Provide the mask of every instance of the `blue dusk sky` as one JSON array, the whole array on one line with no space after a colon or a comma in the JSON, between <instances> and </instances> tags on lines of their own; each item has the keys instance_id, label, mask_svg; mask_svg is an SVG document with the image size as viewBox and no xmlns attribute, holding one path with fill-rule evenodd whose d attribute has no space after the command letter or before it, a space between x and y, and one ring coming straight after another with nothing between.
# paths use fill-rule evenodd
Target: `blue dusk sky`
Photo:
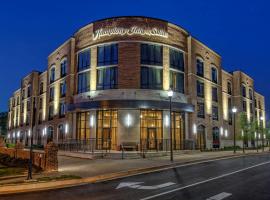
<instances>
[{"instance_id":1,"label":"blue dusk sky","mask_svg":"<svg viewBox=\"0 0 270 200\"><path fill-rule=\"evenodd\" d=\"M153 17L163 19L181 26L186 29L189 33L217 52L222 56L222 66L226 71L241 70L254 78L256 90L266 96L267 105L266 109L269 115L270 107L270 92L269 88L270 78L270 64L269 60L270 34L270 14L269 10L270 4L269 0L258 0L254 1L244 0L159 0L98 0L54 1L50 0L42 1L26 0L22 1L16 0L11 1L3 0L0 4L0 103L0 111L7 111L8 98L12 95L12 92L19 88L21 78L33 70L45 70L47 66L47 56L73 34L79 28L93 21L104 18L116 16L129 16L136 15Z\"/></svg>"}]
</instances>

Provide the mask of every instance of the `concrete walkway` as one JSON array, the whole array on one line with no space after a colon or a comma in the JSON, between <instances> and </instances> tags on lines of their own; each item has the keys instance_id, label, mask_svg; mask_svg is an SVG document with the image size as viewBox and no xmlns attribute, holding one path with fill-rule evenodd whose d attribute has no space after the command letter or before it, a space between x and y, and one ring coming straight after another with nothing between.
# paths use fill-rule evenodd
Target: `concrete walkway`
<instances>
[{"instance_id":1,"label":"concrete walkway","mask_svg":"<svg viewBox=\"0 0 270 200\"><path fill-rule=\"evenodd\" d=\"M66 156L59 156L59 174L67 174L79 176L83 178L113 173L118 173L120 172L146 168L156 167L164 165L169 165L171 164L169 156L158 157L141 159L127 159L122 160L116 159L118 160L112 159L94 159L94 160L83 158L77 158ZM199 152L190 152L187 154L182 154L174 155L174 163L180 164L183 163L198 161L209 159L214 159L216 158L234 156L233 151L226 151L204 152ZM256 150L246 150L246 154L258 153ZM240 149L235 155L243 155ZM265 148L265 152L268 152L268 148ZM258 152L261 153L261 150Z\"/></svg>"}]
</instances>

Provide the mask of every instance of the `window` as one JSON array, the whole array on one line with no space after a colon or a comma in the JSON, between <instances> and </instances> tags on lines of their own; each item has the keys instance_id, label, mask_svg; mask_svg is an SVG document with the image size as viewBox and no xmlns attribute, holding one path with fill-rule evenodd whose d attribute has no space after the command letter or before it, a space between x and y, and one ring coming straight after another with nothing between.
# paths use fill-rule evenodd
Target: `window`
<instances>
[{"instance_id":1,"label":"window","mask_svg":"<svg viewBox=\"0 0 270 200\"><path fill-rule=\"evenodd\" d=\"M24 111L24 102L22 100L21 107L21 113L25 112Z\"/></svg>"},{"instance_id":2,"label":"window","mask_svg":"<svg viewBox=\"0 0 270 200\"><path fill-rule=\"evenodd\" d=\"M217 69L214 67L212 67L211 70L212 77L212 81L215 83L217 83Z\"/></svg>"},{"instance_id":3,"label":"window","mask_svg":"<svg viewBox=\"0 0 270 200\"><path fill-rule=\"evenodd\" d=\"M47 139L47 143L51 142L52 140L53 142L53 134L54 130L52 126L48 127Z\"/></svg>"},{"instance_id":4,"label":"window","mask_svg":"<svg viewBox=\"0 0 270 200\"><path fill-rule=\"evenodd\" d=\"M44 83L42 81L39 86L39 94L42 94L43 93L43 89Z\"/></svg>"},{"instance_id":5,"label":"window","mask_svg":"<svg viewBox=\"0 0 270 200\"><path fill-rule=\"evenodd\" d=\"M259 109L261 109L261 101L258 101Z\"/></svg>"},{"instance_id":6,"label":"window","mask_svg":"<svg viewBox=\"0 0 270 200\"><path fill-rule=\"evenodd\" d=\"M141 44L141 64L151 65L162 66L163 64L163 49L161 45L143 44Z\"/></svg>"},{"instance_id":7,"label":"window","mask_svg":"<svg viewBox=\"0 0 270 200\"><path fill-rule=\"evenodd\" d=\"M243 111L246 112L247 112L247 108L246 101L244 99L242 103Z\"/></svg>"},{"instance_id":8,"label":"window","mask_svg":"<svg viewBox=\"0 0 270 200\"><path fill-rule=\"evenodd\" d=\"M232 95L232 87L231 82L227 82L227 91L229 95Z\"/></svg>"},{"instance_id":9,"label":"window","mask_svg":"<svg viewBox=\"0 0 270 200\"><path fill-rule=\"evenodd\" d=\"M62 97L66 96L66 81L64 81L60 83L60 97Z\"/></svg>"},{"instance_id":10,"label":"window","mask_svg":"<svg viewBox=\"0 0 270 200\"><path fill-rule=\"evenodd\" d=\"M50 105L49 108L49 117L48 115L50 121L51 119L52 121L54 114L54 109L53 105Z\"/></svg>"},{"instance_id":11,"label":"window","mask_svg":"<svg viewBox=\"0 0 270 200\"><path fill-rule=\"evenodd\" d=\"M41 124L42 122L42 115L41 111L38 115L38 124Z\"/></svg>"},{"instance_id":12,"label":"window","mask_svg":"<svg viewBox=\"0 0 270 200\"><path fill-rule=\"evenodd\" d=\"M176 69L182 71L184 71L184 60L183 53L181 51L173 49L170 49L170 68Z\"/></svg>"},{"instance_id":13,"label":"window","mask_svg":"<svg viewBox=\"0 0 270 200\"><path fill-rule=\"evenodd\" d=\"M212 87L212 101L217 102L218 102L218 92L216 87Z\"/></svg>"},{"instance_id":14,"label":"window","mask_svg":"<svg viewBox=\"0 0 270 200\"><path fill-rule=\"evenodd\" d=\"M175 91L177 92L184 93L184 73L174 71L170 71L170 88Z\"/></svg>"},{"instance_id":15,"label":"window","mask_svg":"<svg viewBox=\"0 0 270 200\"><path fill-rule=\"evenodd\" d=\"M242 96L245 97L246 97L246 89L245 85L242 85Z\"/></svg>"},{"instance_id":16,"label":"window","mask_svg":"<svg viewBox=\"0 0 270 200\"><path fill-rule=\"evenodd\" d=\"M155 68L149 67L141 67L141 88L144 89L162 89L163 75L162 69Z\"/></svg>"},{"instance_id":17,"label":"window","mask_svg":"<svg viewBox=\"0 0 270 200\"><path fill-rule=\"evenodd\" d=\"M41 97L39 100L39 109L42 109L43 107L43 99Z\"/></svg>"},{"instance_id":18,"label":"window","mask_svg":"<svg viewBox=\"0 0 270 200\"><path fill-rule=\"evenodd\" d=\"M205 109L204 102L197 102L197 117L202 118L206 117L205 116Z\"/></svg>"},{"instance_id":19,"label":"window","mask_svg":"<svg viewBox=\"0 0 270 200\"><path fill-rule=\"evenodd\" d=\"M114 89L116 89L118 86L118 71L117 67L109 67L107 68L98 69L97 72L97 90Z\"/></svg>"},{"instance_id":20,"label":"window","mask_svg":"<svg viewBox=\"0 0 270 200\"><path fill-rule=\"evenodd\" d=\"M253 105L251 101L250 104L250 113L253 114Z\"/></svg>"},{"instance_id":21,"label":"window","mask_svg":"<svg viewBox=\"0 0 270 200\"><path fill-rule=\"evenodd\" d=\"M60 107L59 112L59 117L64 117L65 116L66 108L65 103L64 102L60 102L59 109Z\"/></svg>"},{"instance_id":22,"label":"window","mask_svg":"<svg viewBox=\"0 0 270 200\"><path fill-rule=\"evenodd\" d=\"M253 99L253 93L252 89L249 89L249 97L252 101Z\"/></svg>"},{"instance_id":23,"label":"window","mask_svg":"<svg viewBox=\"0 0 270 200\"><path fill-rule=\"evenodd\" d=\"M204 77L204 63L202 59L198 59L197 57L196 61L197 75L203 77Z\"/></svg>"},{"instance_id":24,"label":"window","mask_svg":"<svg viewBox=\"0 0 270 200\"><path fill-rule=\"evenodd\" d=\"M204 98L204 83L200 81L197 81L197 96L200 97Z\"/></svg>"},{"instance_id":25,"label":"window","mask_svg":"<svg viewBox=\"0 0 270 200\"><path fill-rule=\"evenodd\" d=\"M30 84L27 88L27 97L30 97L31 95L31 86Z\"/></svg>"},{"instance_id":26,"label":"window","mask_svg":"<svg viewBox=\"0 0 270 200\"><path fill-rule=\"evenodd\" d=\"M17 101L17 105L21 104L20 103L19 95L16 100Z\"/></svg>"},{"instance_id":27,"label":"window","mask_svg":"<svg viewBox=\"0 0 270 200\"><path fill-rule=\"evenodd\" d=\"M65 59L61 61L60 68L61 72L60 73L61 77L62 77L66 76L67 70L67 59Z\"/></svg>"},{"instance_id":28,"label":"window","mask_svg":"<svg viewBox=\"0 0 270 200\"><path fill-rule=\"evenodd\" d=\"M212 131L213 137L213 148L219 148L220 146L220 139L219 128L217 127L213 127Z\"/></svg>"},{"instance_id":29,"label":"window","mask_svg":"<svg viewBox=\"0 0 270 200\"><path fill-rule=\"evenodd\" d=\"M27 111L30 111L30 100L28 100L27 103Z\"/></svg>"},{"instance_id":30,"label":"window","mask_svg":"<svg viewBox=\"0 0 270 200\"><path fill-rule=\"evenodd\" d=\"M232 120L233 116L232 109L232 99L230 98L228 98L228 119L229 125L232 125Z\"/></svg>"},{"instance_id":31,"label":"window","mask_svg":"<svg viewBox=\"0 0 270 200\"><path fill-rule=\"evenodd\" d=\"M61 141L63 142L65 138L64 125L62 124L61 123L58 127L59 134L58 135L58 142Z\"/></svg>"},{"instance_id":32,"label":"window","mask_svg":"<svg viewBox=\"0 0 270 200\"><path fill-rule=\"evenodd\" d=\"M90 72L86 72L82 73L79 73L78 76L78 88L77 90L78 94L90 91Z\"/></svg>"},{"instance_id":33,"label":"window","mask_svg":"<svg viewBox=\"0 0 270 200\"><path fill-rule=\"evenodd\" d=\"M86 69L90 67L90 49L83 51L78 54L78 72Z\"/></svg>"},{"instance_id":34,"label":"window","mask_svg":"<svg viewBox=\"0 0 270 200\"><path fill-rule=\"evenodd\" d=\"M53 83L55 80L55 67L52 67L50 70L50 83Z\"/></svg>"},{"instance_id":35,"label":"window","mask_svg":"<svg viewBox=\"0 0 270 200\"><path fill-rule=\"evenodd\" d=\"M98 61L97 66L115 65L118 64L118 44L112 44L108 45L98 46Z\"/></svg>"},{"instance_id":36,"label":"window","mask_svg":"<svg viewBox=\"0 0 270 200\"><path fill-rule=\"evenodd\" d=\"M22 99L26 98L25 97L25 89L23 89L22 92Z\"/></svg>"},{"instance_id":37,"label":"window","mask_svg":"<svg viewBox=\"0 0 270 200\"><path fill-rule=\"evenodd\" d=\"M212 119L214 120L218 120L219 118L218 111L218 107L216 106L212 106Z\"/></svg>"},{"instance_id":38,"label":"window","mask_svg":"<svg viewBox=\"0 0 270 200\"><path fill-rule=\"evenodd\" d=\"M51 87L50 90L49 96L49 100L52 101L54 100L54 87Z\"/></svg>"}]
</instances>

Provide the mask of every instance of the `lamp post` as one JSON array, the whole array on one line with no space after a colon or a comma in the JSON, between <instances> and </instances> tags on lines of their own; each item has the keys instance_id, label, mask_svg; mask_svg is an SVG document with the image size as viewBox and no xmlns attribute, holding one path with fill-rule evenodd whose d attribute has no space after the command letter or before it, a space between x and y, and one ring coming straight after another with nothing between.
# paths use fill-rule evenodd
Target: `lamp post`
<instances>
[{"instance_id":1,"label":"lamp post","mask_svg":"<svg viewBox=\"0 0 270 200\"><path fill-rule=\"evenodd\" d=\"M173 161L173 147L172 132L172 126L171 128L172 122L171 120L172 116L171 118L172 112L172 102L171 102L173 95L173 91L170 89L169 88L167 95L168 93L169 101L170 105L169 106L170 124L169 132L170 136L170 159L172 163Z\"/></svg>"},{"instance_id":2,"label":"lamp post","mask_svg":"<svg viewBox=\"0 0 270 200\"><path fill-rule=\"evenodd\" d=\"M36 118L35 119L36 115L36 100L34 96L33 101L32 115L31 126L31 131L30 148L30 152L29 150L30 155L28 163L28 173L27 180L31 180L32 178L32 168L33 152L33 132L35 124Z\"/></svg>"},{"instance_id":3,"label":"lamp post","mask_svg":"<svg viewBox=\"0 0 270 200\"><path fill-rule=\"evenodd\" d=\"M233 121L234 125L234 129L233 140L234 149L234 153L236 153L236 132L235 134L236 130L236 118L235 120L236 117L235 116L237 112L237 108L235 107L232 108L233 117L234 123Z\"/></svg>"},{"instance_id":4,"label":"lamp post","mask_svg":"<svg viewBox=\"0 0 270 200\"><path fill-rule=\"evenodd\" d=\"M264 151L264 136L263 123L264 117L261 116L260 119L261 123L262 137L262 151Z\"/></svg>"}]
</instances>

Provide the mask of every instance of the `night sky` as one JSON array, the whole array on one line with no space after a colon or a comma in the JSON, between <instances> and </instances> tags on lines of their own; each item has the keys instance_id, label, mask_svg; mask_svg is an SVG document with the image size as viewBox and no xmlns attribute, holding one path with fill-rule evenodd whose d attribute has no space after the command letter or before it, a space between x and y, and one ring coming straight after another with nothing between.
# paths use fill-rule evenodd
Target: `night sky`
<instances>
[{"instance_id":1,"label":"night sky","mask_svg":"<svg viewBox=\"0 0 270 200\"><path fill-rule=\"evenodd\" d=\"M34 69L42 71L46 69L47 60L47 56L81 27L95 20L110 17L127 15L146 16L160 18L179 25L186 29L189 33L220 54L222 57L223 68L228 71L240 69L255 79L255 87L258 92L266 96L268 116L270 109L270 92L269 88L270 76L270 57L269 53L270 41L270 1L266 0L247 1L241 0L174 0L176 1L168 0L121 0L94 0L54 1L50 0L42 1L25 1L13 0L14 1L2 0L0 6L0 111L8 111L7 102L12 92L19 88L21 78L26 75Z\"/></svg>"}]
</instances>

